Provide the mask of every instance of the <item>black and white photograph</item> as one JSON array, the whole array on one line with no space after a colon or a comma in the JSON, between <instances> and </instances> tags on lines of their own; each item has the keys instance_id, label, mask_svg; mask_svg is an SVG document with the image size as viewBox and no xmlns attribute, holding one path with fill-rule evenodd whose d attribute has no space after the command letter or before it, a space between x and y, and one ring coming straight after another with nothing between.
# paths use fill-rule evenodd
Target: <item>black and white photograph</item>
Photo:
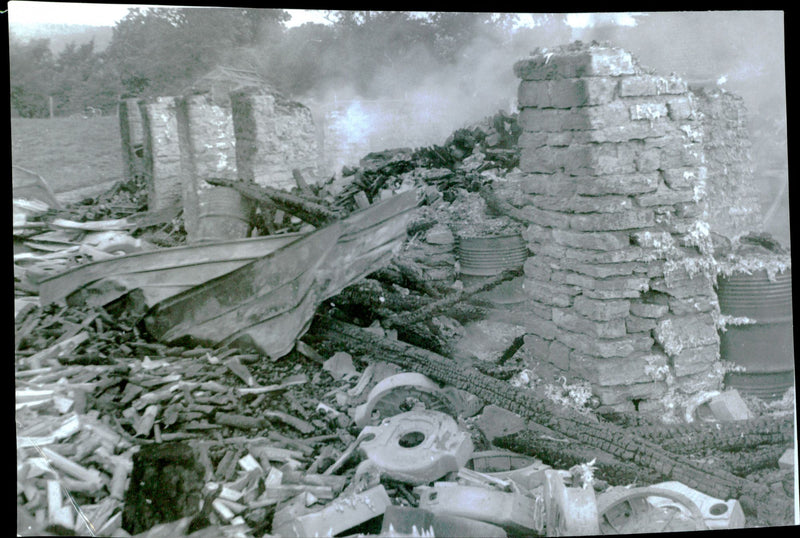
<instances>
[{"instance_id":1,"label":"black and white photograph","mask_svg":"<svg viewBox=\"0 0 800 538\"><path fill-rule=\"evenodd\" d=\"M512 538L755 530L800 526L791 264L785 12L779 10L546 12L376 9L11 1L7 3L13 224L16 535L163 538Z\"/></svg>"}]
</instances>

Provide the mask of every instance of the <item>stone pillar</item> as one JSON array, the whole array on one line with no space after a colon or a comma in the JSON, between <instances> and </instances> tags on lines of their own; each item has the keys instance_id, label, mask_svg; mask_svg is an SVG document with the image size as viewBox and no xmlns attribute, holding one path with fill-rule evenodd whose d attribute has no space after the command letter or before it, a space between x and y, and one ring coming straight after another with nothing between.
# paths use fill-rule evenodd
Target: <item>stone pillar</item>
<instances>
[{"instance_id":1,"label":"stone pillar","mask_svg":"<svg viewBox=\"0 0 800 538\"><path fill-rule=\"evenodd\" d=\"M531 298L526 346L535 360L572 380L587 380L601 403L618 409L655 408L669 389L690 393L719 387L719 340L712 311L717 307L712 278L702 271L702 260L710 245L709 228L700 218L706 178L701 132L692 97L682 79L645 74L630 53L615 47L574 45L537 53L515 64L515 72L522 81L519 88L521 175L516 181L517 195L508 198L524 212L529 223L524 233L531 255L525 264L525 289Z\"/></svg>"},{"instance_id":2,"label":"stone pillar","mask_svg":"<svg viewBox=\"0 0 800 538\"><path fill-rule=\"evenodd\" d=\"M247 88L230 94L233 116L233 123L236 140L236 162L240 178L252 181L260 185L289 190L296 185L292 172L298 168L305 178L316 176L319 157L318 142L311 111L300 103L287 101L258 88Z\"/></svg>"},{"instance_id":3,"label":"stone pillar","mask_svg":"<svg viewBox=\"0 0 800 538\"><path fill-rule=\"evenodd\" d=\"M177 117L181 164L181 181L183 192L184 224L187 234L187 239L191 242L198 240L198 231L200 206L211 187L204 179L211 177L237 179L235 155L235 141L230 107L227 103L215 102L208 93L182 96L177 105Z\"/></svg>"},{"instance_id":4,"label":"stone pillar","mask_svg":"<svg viewBox=\"0 0 800 538\"><path fill-rule=\"evenodd\" d=\"M181 182L181 162L174 97L157 97L153 99L139 101L139 110L142 120L143 142L143 170L148 192L148 209L154 211L173 206L180 206L182 201Z\"/></svg>"},{"instance_id":5,"label":"stone pillar","mask_svg":"<svg viewBox=\"0 0 800 538\"><path fill-rule=\"evenodd\" d=\"M123 177L127 181L132 179L141 173L140 157L135 153L142 150L144 143L144 134L142 124L142 117L139 108L139 100L134 98L121 100L118 104L118 113L122 146L123 164Z\"/></svg>"},{"instance_id":6,"label":"stone pillar","mask_svg":"<svg viewBox=\"0 0 800 538\"><path fill-rule=\"evenodd\" d=\"M748 233L761 231L762 217L760 203L755 183L751 153L751 144L747 127L747 111L742 98L719 88L698 88L692 90L692 95L701 119L704 150L706 158L708 196L706 197L704 209L712 230L732 239Z\"/></svg>"}]
</instances>

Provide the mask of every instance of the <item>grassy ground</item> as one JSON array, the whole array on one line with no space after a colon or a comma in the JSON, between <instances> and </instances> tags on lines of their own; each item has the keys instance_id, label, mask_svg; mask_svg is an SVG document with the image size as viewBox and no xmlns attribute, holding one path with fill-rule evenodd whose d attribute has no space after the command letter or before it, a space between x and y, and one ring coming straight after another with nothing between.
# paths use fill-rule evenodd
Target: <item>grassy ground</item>
<instances>
[{"instance_id":1,"label":"grassy ground","mask_svg":"<svg viewBox=\"0 0 800 538\"><path fill-rule=\"evenodd\" d=\"M12 163L37 173L45 179L61 201L66 202L97 194L123 178L123 170L119 124L117 116L86 118L31 119L11 118Z\"/></svg>"}]
</instances>

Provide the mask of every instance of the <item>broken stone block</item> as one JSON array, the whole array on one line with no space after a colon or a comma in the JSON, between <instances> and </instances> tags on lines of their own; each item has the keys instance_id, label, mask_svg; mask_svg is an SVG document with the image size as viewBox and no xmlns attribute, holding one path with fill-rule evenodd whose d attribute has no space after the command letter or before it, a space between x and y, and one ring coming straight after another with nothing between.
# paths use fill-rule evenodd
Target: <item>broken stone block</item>
<instances>
[{"instance_id":1,"label":"broken stone block","mask_svg":"<svg viewBox=\"0 0 800 538\"><path fill-rule=\"evenodd\" d=\"M531 314L525 323L525 329L529 334L533 334L548 340L552 340L558 331L558 328L551 320L542 318L533 314Z\"/></svg>"},{"instance_id":2,"label":"broken stone block","mask_svg":"<svg viewBox=\"0 0 800 538\"><path fill-rule=\"evenodd\" d=\"M524 429L526 424L524 419L519 415L492 404L484 407L483 412L475 418L473 423L486 437L489 442L497 438L516 433Z\"/></svg>"},{"instance_id":3,"label":"broken stone block","mask_svg":"<svg viewBox=\"0 0 800 538\"><path fill-rule=\"evenodd\" d=\"M658 321L654 334L656 340L668 355L675 356L685 349L696 348L703 346L719 346L719 338L713 317L709 314L700 314L691 316L671 317Z\"/></svg>"},{"instance_id":4,"label":"broken stone block","mask_svg":"<svg viewBox=\"0 0 800 538\"><path fill-rule=\"evenodd\" d=\"M636 353L627 357L600 359L583 354L574 350L570 355L569 362L569 369L570 375L576 375L591 382L603 386L623 386L638 383L650 382L656 380L656 371L660 368L665 368L667 364L667 357L662 353L656 351Z\"/></svg>"},{"instance_id":5,"label":"broken stone block","mask_svg":"<svg viewBox=\"0 0 800 538\"><path fill-rule=\"evenodd\" d=\"M604 339L564 330L560 330L556 335L556 339L569 347L585 354L601 358L626 357L636 352L650 350L653 344L653 339L643 333L630 334L621 338L611 339Z\"/></svg>"},{"instance_id":6,"label":"broken stone block","mask_svg":"<svg viewBox=\"0 0 800 538\"><path fill-rule=\"evenodd\" d=\"M569 217L562 213L555 211L542 210L533 206L527 206L520 209L520 214L529 222L541 226L553 228L569 228Z\"/></svg>"},{"instance_id":7,"label":"broken stone block","mask_svg":"<svg viewBox=\"0 0 800 538\"><path fill-rule=\"evenodd\" d=\"M566 310L558 308L553 308L553 322L558 326L569 331L582 333L596 336L602 338L615 338L625 336L626 330L624 319L619 318L608 321L598 321L583 317Z\"/></svg>"},{"instance_id":8,"label":"broken stone block","mask_svg":"<svg viewBox=\"0 0 800 538\"><path fill-rule=\"evenodd\" d=\"M667 103L669 118L675 121L694 119L695 115L695 110L692 102L690 98L687 96L669 100Z\"/></svg>"},{"instance_id":9,"label":"broken stone block","mask_svg":"<svg viewBox=\"0 0 800 538\"><path fill-rule=\"evenodd\" d=\"M668 94L682 94L688 92L688 86L686 82L676 77L666 77L651 75L639 75L637 76L628 76L620 78L619 93L620 97L629 97L648 96Z\"/></svg>"},{"instance_id":10,"label":"broken stone block","mask_svg":"<svg viewBox=\"0 0 800 538\"><path fill-rule=\"evenodd\" d=\"M624 318L628 316L631 306L630 300L602 300L592 299L582 295L575 298L573 306L578 313L591 319L601 321L609 321L613 319Z\"/></svg>"},{"instance_id":11,"label":"broken stone block","mask_svg":"<svg viewBox=\"0 0 800 538\"><path fill-rule=\"evenodd\" d=\"M674 371L676 377L681 377L693 375L708 371L719 358L719 344L713 344L697 347L687 348L683 348L671 357Z\"/></svg>"},{"instance_id":12,"label":"broken stone block","mask_svg":"<svg viewBox=\"0 0 800 538\"><path fill-rule=\"evenodd\" d=\"M640 103L629 106L629 118L634 121L641 120L652 121L667 116L667 106L663 103L651 102L653 103Z\"/></svg>"},{"instance_id":13,"label":"broken stone block","mask_svg":"<svg viewBox=\"0 0 800 538\"><path fill-rule=\"evenodd\" d=\"M547 356L547 360L556 367L564 371L569 370L569 357L572 350L560 342L558 341L551 342Z\"/></svg>"},{"instance_id":14,"label":"broken stone block","mask_svg":"<svg viewBox=\"0 0 800 538\"><path fill-rule=\"evenodd\" d=\"M661 205L665 206L691 202L694 200L694 190L690 188L677 190L669 188L665 185L660 185L654 192L643 194L636 196L636 200L641 207L648 207Z\"/></svg>"},{"instance_id":15,"label":"broken stone block","mask_svg":"<svg viewBox=\"0 0 800 538\"><path fill-rule=\"evenodd\" d=\"M585 178L583 182L576 180L578 182L574 190L576 193L588 195L622 194L631 195L655 192L659 184L659 174L656 172L649 172L645 173L638 173L601 175L589 178Z\"/></svg>"},{"instance_id":16,"label":"broken stone block","mask_svg":"<svg viewBox=\"0 0 800 538\"><path fill-rule=\"evenodd\" d=\"M716 297L706 296L684 298L670 297L669 302L670 312L678 316L703 312L711 312L717 305Z\"/></svg>"},{"instance_id":17,"label":"broken stone block","mask_svg":"<svg viewBox=\"0 0 800 538\"><path fill-rule=\"evenodd\" d=\"M526 354L531 357L538 360L547 360L550 352L551 341L543 338L535 334L526 334L524 337L524 343L523 347Z\"/></svg>"},{"instance_id":18,"label":"broken stone block","mask_svg":"<svg viewBox=\"0 0 800 538\"><path fill-rule=\"evenodd\" d=\"M585 232L566 230L553 230L552 234L555 241L560 245L582 249L599 250L607 251L623 249L630 244L629 235L623 232Z\"/></svg>"},{"instance_id":19,"label":"broken stone block","mask_svg":"<svg viewBox=\"0 0 800 538\"><path fill-rule=\"evenodd\" d=\"M572 297L581 292L576 286L569 286L552 282L544 282L533 280L526 278L523 284L525 292L533 299L543 304L552 306L567 307L572 304Z\"/></svg>"},{"instance_id":20,"label":"broken stone block","mask_svg":"<svg viewBox=\"0 0 800 538\"><path fill-rule=\"evenodd\" d=\"M566 198L558 196L539 195L526 197L529 203L539 208L554 211L560 211L568 213L623 213L633 209L632 199L627 196L614 195L598 196L581 196L577 195Z\"/></svg>"},{"instance_id":21,"label":"broken stone block","mask_svg":"<svg viewBox=\"0 0 800 538\"><path fill-rule=\"evenodd\" d=\"M453 245L455 241L453 234L447 226L441 224L437 224L426 232L425 241L431 244L438 245Z\"/></svg>"},{"instance_id":22,"label":"broken stone block","mask_svg":"<svg viewBox=\"0 0 800 538\"><path fill-rule=\"evenodd\" d=\"M575 134L568 131L597 131L618 129L620 125L624 125L629 122L629 110L627 105L619 101L614 101L607 104L583 108L576 108L568 110L558 109L522 108L519 115L519 125L524 131L554 133L558 136L563 137L565 142L570 142ZM521 138L520 146L524 148L523 142Z\"/></svg>"},{"instance_id":23,"label":"broken stone block","mask_svg":"<svg viewBox=\"0 0 800 538\"><path fill-rule=\"evenodd\" d=\"M595 78L545 80L539 81L524 81L520 84L518 92L519 107L556 108L568 108L592 105L601 105L612 101L618 83L616 78L599 77Z\"/></svg>"},{"instance_id":24,"label":"broken stone block","mask_svg":"<svg viewBox=\"0 0 800 538\"><path fill-rule=\"evenodd\" d=\"M699 181L705 180L707 176L707 169L704 167L686 167L684 168L663 170L661 173L665 183L669 187L677 190L691 188Z\"/></svg>"},{"instance_id":25,"label":"broken stone block","mask_svg":"<svg viewBox=\"0 0 800 538\"><path fill-rule=\"evenodd\" d=\"M715 396L709 400L708 405L715 418L720 421L727 421L748 420L753 416L748 407L736 389L732 389Z\"/></svg>"},{"instance_id":26,"label":"broken stone block","mask_svg":"<svg viewBox=\"0 0 800 538\"><path fill-rule=\"evenodd\" d=\"M634 229L653 226L654 222L654 216L652 210L636 210L632 209L623 213L590 214L570 215L567 220L571 229L583 231L610 231Z\"/></svg>"},{"instance_id":27,"label":"broken stone block","mask_svg":"<svg viewBox=\"0 0 800 538\"><path fill-rule=\"evenodd\" d=\"M641 317L633 315L630 315L625 321L627 330L629 333L642 332L648 332L656 327L656 320L654 319Z\"/></svg>"},{"instance_id":28,"label":"broken stone block","mask_svg":"<svg viewBox=\"0 0 800 538\"><path fill-rule=\"evenodd\" d=\"M615 76L636 74L637 68L630 53L618 48L595 46L576 51L564 50L543 51L525 59L519 61L514 64L514 72L518 78L525 80L545 80L555 78L569 78L595 76Z\"/></svg>"}]
</instances>

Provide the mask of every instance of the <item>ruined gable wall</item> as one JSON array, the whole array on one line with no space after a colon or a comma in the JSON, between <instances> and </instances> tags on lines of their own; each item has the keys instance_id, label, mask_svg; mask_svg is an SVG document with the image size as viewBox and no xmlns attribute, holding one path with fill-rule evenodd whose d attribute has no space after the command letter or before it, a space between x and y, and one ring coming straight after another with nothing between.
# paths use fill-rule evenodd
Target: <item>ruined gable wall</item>
<instances>
[{"instance_id":1,"label":"ruined gable wall","mask_svg":"<svg viewBox=\"0 0 800 538\"><path fill-rule=\"evenodd\" d=\"M525 264L525 289L532 300L525 344L533 357L571 378L589 381L602 404L623 408L653 405L670 390L694 391L719 387L719 340L715 323L716 296L711 275L680 261L699 258L711 246L707 224L701 220L707 177L701 128L694 99L683 80L646 73L627 51L612 47L575 45L537 53L515 64L515 72L522 80L519 87L520 123L524 130L520 139L522 176L506 189L507 200L523 211L529 223L524 233L531 255Z\"/></svg>"}]
</instances>

